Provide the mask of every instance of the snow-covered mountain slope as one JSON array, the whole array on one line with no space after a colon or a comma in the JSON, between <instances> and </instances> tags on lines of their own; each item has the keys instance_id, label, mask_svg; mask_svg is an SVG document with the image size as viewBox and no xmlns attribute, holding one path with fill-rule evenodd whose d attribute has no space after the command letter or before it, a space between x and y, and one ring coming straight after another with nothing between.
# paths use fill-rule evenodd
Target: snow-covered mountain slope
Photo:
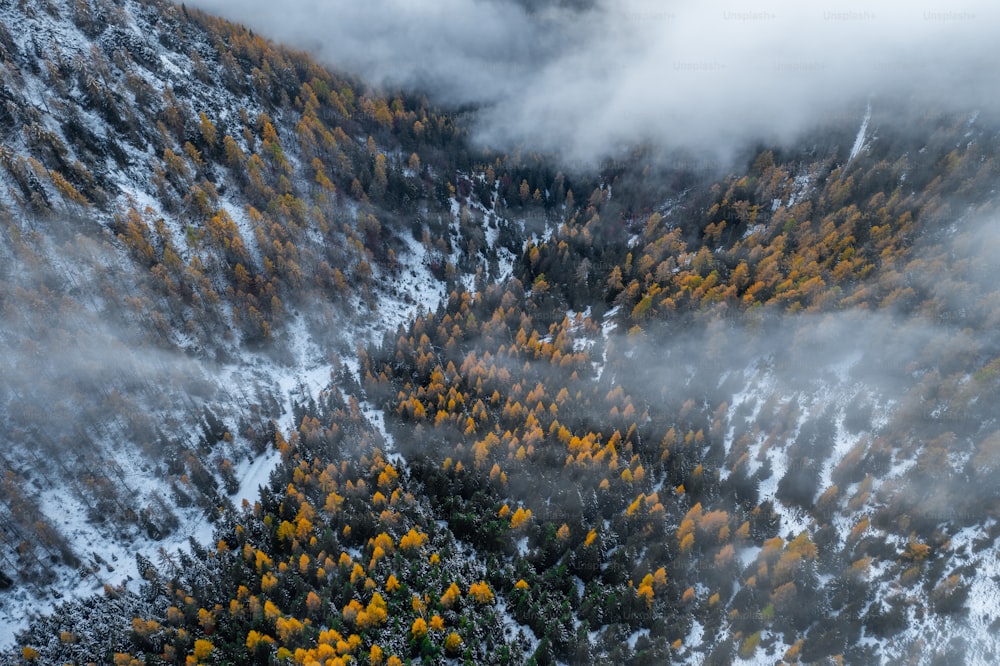
<instances>
[{"instance_id":1,"label":"snow-covered mountain slope","mask_svg":"<svg viewBox=\"0 0 1000 666\"><path fill-rule=\"evenodd\" d=\"M913 652L923 643L940 652L951 642L961 643L964 663L990 663L1000 651L994 628L1000 617L996 571L997 536L988 487L965 488L957 478L970 474L968 464L973 455L983 459L982 432L965 423L966 435L956 435L945 419L939 426L948 449L941 449L942 440L920 441L915 401L923 402L924 419L937 420L967 394L984 389L975 378L960 373L940 385L954 383L955 394L926 395L947 363L944 349L934 349L935 343L954 344L963 337L959 330L872 313L848 312L833 316L785 320L764 336L734 329L727 334L747 342L749 348L725 358L729 370L721 376L718 396L728 396L716 425L726 455L719 470L721 483L744 502L743 491L774 509L776 536L788 546L805 535L820 549L810 584L805 577L795 579L797 586L824 590L817 613L829 627L813 634L834 650L864 646L868 659L882 663L921 662ZM800 637L764 630L760 650L737 663L769 663L787 653ZM764 579L767 544L738 550L744 592L754 579ZM691 664L717 645L717 638L703 637L702 642L689 644ZM846 596L843 590L852 578L859 587ZM801 611L787 607L788 618L796 618ZM728 631L735 632L740 625L734 621Z\"/></svg>"},{"instance_id":2,"label":"snow-covered mountain slope","mask_svg":"<svg viewBox=\"0 0 1000 666\"><path fill-rule=\"evenodd\" d=\"M459 117L433 108L421 97L373 90L238 26L158 0L47 0L0 4L0 644L31 624L0 660L236 662L350 658L368 662L475 663L931 663L997 661L1000 433L993 407L1000 396L995 186L1000 123L978 115L922 115L906 123L883 101L798 145L757 151L728 175L665 167L646 147L592 175L566 175L540 157L511 157L470 149Z\"/></svg>"},{"instance_id":3,"label":"snow-covered mountain slope","mask_svg":"<svg viewBox=\"0 0 1000 666\"><path fill-rule=\"evenodd\" d=\"M87 594L135 575L132 553L174 549L190 536L208 537L218 509L252 499L275 463L274 434L294 430L297 407L316 397L361 343L379 339L422 309L434 309L460 272L489 267L497 252L510 254L496 240L498 225L513 228L496 196L476 205L476 216L461 216L468 195L434 191L473 177L462 147L445 154L439 143L458 134L447 118L410 99L388 99L235 26L168 3L47 0L42 3L5 3L0 9L0 77L3 97L0 157L0 440L0 581L0 641L8 641L29 615L68 595Z\"/></svg>"}]
</instances>

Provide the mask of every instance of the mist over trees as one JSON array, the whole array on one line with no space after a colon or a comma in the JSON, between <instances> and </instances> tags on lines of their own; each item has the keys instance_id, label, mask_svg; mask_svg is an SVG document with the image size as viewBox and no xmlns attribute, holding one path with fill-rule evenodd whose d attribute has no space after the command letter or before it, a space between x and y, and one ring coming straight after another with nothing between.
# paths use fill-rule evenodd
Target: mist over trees
<instances>
[{"instance_id":1,"label":"mist over trees","mask_svg":"<svg viewBox=\"0 0 1000 666\"><path fill-rule=\"evenodd\" d=\"M868 100L950 112L999 111L991 85L997 71L991 45L1000 23L1000 14L989 0L974 0L952 10L930 0L901 4L882 0L859 7L809 5L781 0L767 0L747 8L716 0L702 2L639 0L524 3L519 0L405 2L378 0L358 5L299 0L282 3L220 0L197 0L193 4L245 24L272 37L308 48L317 58L378 84L422 91L443 102L472 110L473 141L502 151L540 150L556 157L562 169L595 168L605 159L622 159L638 144L671 149L659 158L673 162L673 149L691 149L697 163L729 162L746 144L759 141L790 147L816 142L815 125L850 117L853 124Z\"/></svg>"},{"instance_id":2,"label":"mist over trees","mask_svg":"<svg viewBox=\"0 0 1000 666\"><path fill-rule=\"evenodd\" d=\"M909 76L868 98L882 74L831 87L815 103L841 95L846 112L819 114L807 95L858 63L857 54L831 64L830 77L791 91L788 112L769 117L767 105L709 113L686 126L689 102L666 103L658 91L593 99L590 107L574 93L603 90L618 65L621 93L647 81L666 44L637 44L630 68L622 58L541 94L553 67L580 58L573 36L593 36L593 52L579 66L675 19L654 19L641 1L614 15L605 3L486 3L421 36L429 9L415 5L386 20L415 20L414 39L441 42L423 64L477 46L484 56L474 65L494 68L496 96L460 89L470 72L457 71L451 86L419 77L420 60L393 78L379 69L394 60L343 63L381 88L186 5L89 0L0 7L0 610L4 616L31 615L0 659L12 663L993 663L996 645L999 438L995 183L1000 123L974 95L932 108L900 93ZM920 25L927 52L958 35L969 37L952 61L971 62L989 21ZM722 17L733 44L783 31L784 5L773 19ZM499 65L491 53L565 20L551 41ZM699 141L735 117L724 159ZM666 142L653 116L690 128L692 142ZM761 87L763 94L803 73L788 67ZM457 38L475 16L503 21ZM557 98L566 113L529 124ZM515 147L541 133L543 154ZM360 21L384 3L349 10ZM525 82L524 60L537 59L537 73Z\"/></svg>"}]
</instances>

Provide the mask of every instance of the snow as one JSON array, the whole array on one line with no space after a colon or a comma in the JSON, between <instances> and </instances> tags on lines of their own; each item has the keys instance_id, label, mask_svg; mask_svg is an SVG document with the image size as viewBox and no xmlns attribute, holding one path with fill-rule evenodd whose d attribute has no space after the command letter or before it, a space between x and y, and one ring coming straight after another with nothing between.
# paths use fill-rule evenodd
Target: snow
<instances>
[{"instance_id":1,"label":"snow","mask_svg":"<svg viewBox=\"0 0 1000 666\"><path fill-rule=\"evenodd\" d=\"M956 638L964 642L966 649L963 662L979 664L995 663L996 656L1000 651L1000 638L994 630L994 623L1000 620L1000 564L997 541L993 539L976 551L973 542L986 538L987 533L996 523L991 520L989 524L979 527L965 527L950 535L951 561L943 576L949 575L959 567L973 571L972 576L962 575L962 583L968 586L968 597L965 603L966 614L948 615L944 616L931 612L910 615L907 626L901 634L900 640L883 646L883 654L887 661L898 662L904 658L903 648L921 639L933 645L944 646ZM891 595L894 583L891 579L880 584L880 596Z\"/></svg>"},{"instance_id":2,"label":"snow","mask_svg":"<svg viewBox=\"0 0 1000 666\"><path fill-rule=\"evenodd\" d=\"M969 582L969 592L966 606L969 612L968 621L971 636L976 642L980 651L988 644L994 652L1000 649L1000 643L993 629L994 623L1000 620L1000 554L995 541L977 554L968 556L968 562L974 566L975 574ZM981 531L970 527L962 530L952 537L952 549L958 553L965 546L970 554L974 551L973 542L985 536ZM994 640L985 642L975 637L991 636Z\"/></svg>"},{"instance_id":3,"label":"snow","mask_svg":"<svg viewBox=\"0 0 1000 666\"><path fill-rule=\"evenodd\" d=\"M134 555L139 552L152 559L161 550L187 549L191 537L204 544L211 543L214 526L197 507L173 508L179 520L178 528L162 540L156 540L135 527L124 530L114 525L93 522L89 508L69 486L54 484L39 495L39 507L46 516L59 516L54 525L70 543L88 570L97 569L81 579L77 571L61 567L47 597L39 598L23 588L5 597L0 609L0 645L11 643L15 633L25 627L33 614L51 611L57 601L85 597L101 590L105 584L119 585L137 578ZM279 424L283 432L292 429L292 404L294 400L316 395L330 383L330 365L307 334L303 317L291 318L289 328L294 334L293 354L297 362L291 367L283 367L264 357L247 358L243 364L222 368L217 379L223 387L248 386L257 380L276 385L283 400L283 417ZM113 478L125 486L125 496L134 498L137 509L147 505L154 496L170 497L170 489L148 475L148 463L137 450L115 446L114 462L122 471ZM270 450L259 457L241 460L235 467L240 489L229 499L238 506L244 501L253 502L281 459L278 451ZM236 435L233 452L250 449L248 444ZM189 434L191 445L196 444L199 431ZM230 396L231 402L238 403L237 398Z\"/></svg>"},{"instance_id":4,"label":"snow","mask_svg":"<svg viewBox=\"0 0 1000 666\"><path fill-rule=\"evenodd\" d=\"M533 654L541 642L530 627L519 624L513 616L508 606L507 601L500 593L495 594L496 602L494 608L499 619L504 629L504 634L509 640L522 634L526 639L528 644L527 655Z\"/></svg>"},{"instance_id":5,"label":"snow","mask_svg":"<svg viewBox=\"0 0 1000 666\"><path fill-rule=\"evenodd\" d=\"M736 554L741 564L741 568L744 569L754 563L762 549L761 547L751 546L743 547L737 549Z\"/></svg>"},{"instance_id":6,"label":"snow","mask_svg":"<svg viewBox=\"0 0 1000 666\"><path fill-rule=\"evenodd\" d=\"M644 628L635 631L627 638L626 642L630 650L635 650L637 642L640 637L644 636L648 637L650 632L649 628Z\"/></svg>"},{"instance_id":7,"label":"snow","mask_svg":"<svg viewBox=\"0 0 1000 666\"><path fill-rule=\"evenodd\" d=\"M165 54L160 54L159 58L162 66L171 74L178 78L183 78L189 76L189 73L185 71L172 62Z\"/></svg>"},{"instance_id":8,"label":"snow","mask_svg":"<svg viewBox=\"0 0 1000 666\"><path fill-rule=\"evenodd\" d=\"M391 283L391 291L380 298L378 305L378 331L393 331L400 325L412 319L420 308L424 311L433 311L447 296L445 285L432 276L430 268L431 260L427 247L405 233L402 237L407 246L407 251L399 257L402 265L397 275L382 277Z\"/></svg>"},{"instance_id":9,"label":"snow","mask_svg":"<svg viewBox=\"0 0 1000 666\"><path fill-rule=\"evenodd\" d=\"M280 460L280 454L276 451L270 451L254 459L248 460L241 464L241 468L237 475L240 480L240 486L234 498L234 503L241 504L245 501L253 502L258 497L260 489L267 485L272 472Z\"/></svg>"},{"instance_id":10,"label":"snow","mask_svg":"<svg viewBox=\"0 0 1000 666\"><path fill-rule=\"evenodd\" d=\"M692 624L690 631L683 641L684 645L690 648L694 648L700 645L704 639L704 626L699 621L695 620Z\"/></svg>"},{"instance_id":11,"label":"snow","mask_svg":"<svg viewBox=\"0 0 1000 666\"><path fill-rule=\"evenodd\" d=\"M760 501L770 500L780 519L779 535L786 539L816 528L813 519L800 509L784 505L776 496L779 481L795 462L789 459L788 450L805 424L832 409L834 436L829 455L821 461L816 497L832 485L832 471L861 440L875 437L892 420L897 404L894 396L882 394L854 379L851 373L861 358L849 353L812 370L810 380L797 385L776 376L768 359L752 358L741 371L743 382L729 402L724 448L727 455L731 454L738 423L745 419L749 425L740 431L755 433L749 447L749 472L756 473L765 458L771 465L771 476L759 483ZM935 646L945 646L953 637L961 637L968 647L965 659L968 663L989 663L1000 650L1000 640L995 634L994 623L1000 620L1000 546L994 538L974 551L973 542L986 538L990 524L963 528L948 536L950 557L941 579L962 568L964 584L968 585L967 616L943 616L935 612L911 614L907 627L892 643L863 636L861 643L875 646L886 664L908 659L908 649L920 638ZM899 562L893 558L873 558L869 579L874 599L886 599L899 594ZM761 417L762 406L770 401L778 409L794 401L798 412L795 422L785 427L777 437L766 428L754 428ZM830 519L842 543L863 516L870 515L874 500L870 498L862 507L848 512L845 498L840 509ZM860 395L873 408L869 426L863 431L853 435L844 424L846 408ZM916 463L912 456L896 456L887 472L874 480L871 497L878 497L878 489L889 480L903 478ZM903 534L883 534L871 525L867 533L882 535L891 551L902 552L908 542ZM754 563L761 549L757 547L738 548L737 557L743 569ZM751 658L737 663L774 664L775 656L760 649ZM841 488L841 498L854 497L858 483ZM778 657L786 647L779 636L773 636ZM833 580L827 573L820 582ZM730 379L720 377L720 385ZM684 646L691 647L690 636Z\"/></svg>"},{"instance_id":12,"label":"snow","mask_svg":"<svg viewBox=\"0 0 1000 666\"><path fill-rule=\"evenodd\" d=\"M398 450L396 446L394 437L387 430L385 422L385 414L383 410L379 409L366 400L359 401L360 409L367 421L373 425L384 441L384 452L388 461L398 468L409 472L409 465L405 458Z\"/></svg>"},{"instance_id":13,"label":"snow","mask_svg":"<svg viewBox=\"0 0 1000 666\"><path fill-rule=\"evenodd\" d=\"M105 584L117 585L136 573L133 556L127 546L119 540L109 538L108 529L88 521L86 509L64 486L42 495L40 508L48 515L62 516L62 525L57 525L69 539L76 543L86 543L88 547L77 549L83 563L79 571L65 571L40 595L23 587L16 589L14 598L0 606L0 646L13 642L15 633L26 627L32 616L50 612L57 603L88 596L100 591Z\"/></svg>"},{"instance_id":14,"label":"snow","mask_svg":"<svg viewBox=\"0 0 1000 666\"><path fill-rule=\"evenodd\" d=\"M578 576L574 576L574 582L579 598L583 599L585 595L585 584L583 580Z\"/></svg>"},{"instance_id":15,"label":"snow","mask_svg":"<svg viewBox=\"0 0 1000 666\"><path fill-rule=\"evenodd\" d=\"M603 374L603 371L607 361L607 345L611 334L617 327L616 316L620 310L620 306L616 306L607 312L601 325L601 332L604 343L602 347L602 357L600 362L591 362L596 372L596 379L600 380Z\"/></svg>"},{"instance_id":16,"label":"snow","mask_svg":"<svg viewBox=\"0 0 1000 666\"><path fill-rule=\"evenodd\" d=\"M250 220L248 212L244 207L227 196L222 198L220 203L222 208L236 226L241 240L252 260L255 270L262 270L264 265L263 255L257 241L257 236Z\"/></svg>"},{"instance_id":17,"label":"snow","mask_svg":"<svg viewBox=\"0 0 1000 666\"><path fill-rule=\"evenodd\" d=\"M864 146L866 135L872 112L871 103L869 102L867 106L865 114L849 156L848 163L850 163L860 152Z\"/></svg>"}]
</instances>

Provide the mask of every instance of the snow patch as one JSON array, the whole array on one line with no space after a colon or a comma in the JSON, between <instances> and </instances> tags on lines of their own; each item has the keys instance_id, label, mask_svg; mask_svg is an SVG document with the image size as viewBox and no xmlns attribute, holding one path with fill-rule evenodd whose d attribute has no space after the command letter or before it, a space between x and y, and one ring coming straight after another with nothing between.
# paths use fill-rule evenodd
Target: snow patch
<instances>
[{"instance_id":1,"label":"snow patch","mask_svg":"<svg viewBox=\"0 0 1000 666\"><path fill-rule=\"evenodd\" d=\"M864 146L866 135L872 112L871 103L869 102L867 106L866 111L848 159L849 164L860 152Z\"/></svg>"}]
</instances>

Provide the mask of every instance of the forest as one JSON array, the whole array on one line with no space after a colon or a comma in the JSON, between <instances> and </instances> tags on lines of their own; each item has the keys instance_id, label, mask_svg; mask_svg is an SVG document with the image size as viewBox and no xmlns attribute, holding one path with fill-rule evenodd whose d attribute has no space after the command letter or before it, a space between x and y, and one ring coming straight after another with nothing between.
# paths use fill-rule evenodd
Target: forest
<instances>
[{"instance_id":1,"label":"forest","mask_svg":"<svg viewBox=\"0 0 1000 666\"><path fill-rule=\"evenodd\" d=\"M988 663L1000 656L997 561L1000 443L993 406L1000 397L995 211L999 123L988 115L875 106L863 151L851 151L856 120L825 125L809 143L748 146L727 169L704 170L644 147L590 170L566 170L549 154L481 149L470 138L465 110L440 107L413 93L375 89L233 23L163 1L48 0L0 8L0 182L0 419L7 437L0 453L0 610L22 592L48 601L0 652L3 663L225 664ZM271 455L276 462L265 484L242 498L248 466ZM108 562L78 535L118 542L133 562ZM70 499L90 532L72 532L53 505ZM321 381L316 393L301 384L307 348ZM195 538L194 524L211 524L211 539ZM43 25L47 42L16 28ZM86 594L59 593L83 579Z\"/></svg>"}]
</instances>

